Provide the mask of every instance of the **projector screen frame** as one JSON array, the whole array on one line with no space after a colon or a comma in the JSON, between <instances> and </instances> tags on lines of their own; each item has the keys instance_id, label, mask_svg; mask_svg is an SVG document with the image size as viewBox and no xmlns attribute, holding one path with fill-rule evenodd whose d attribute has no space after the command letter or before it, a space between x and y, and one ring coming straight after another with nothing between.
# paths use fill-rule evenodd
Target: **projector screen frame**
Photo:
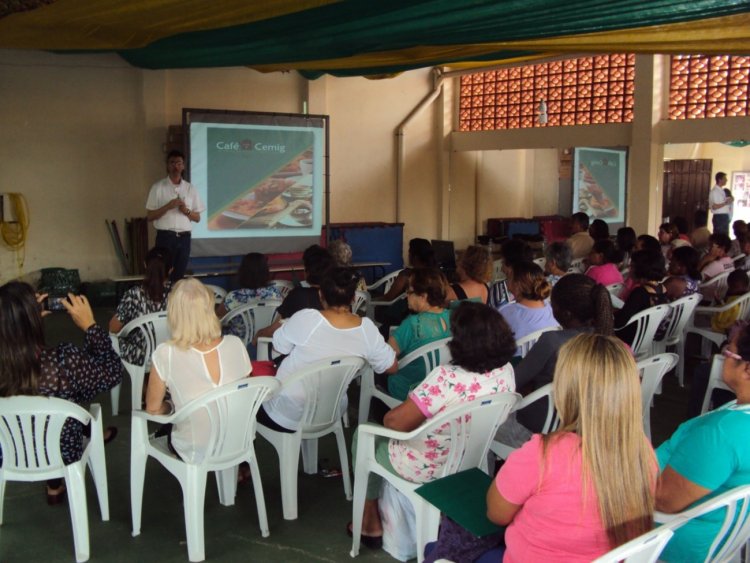
<instances>
[{"instance_id":1,"label":"projector screen frame","mask_svg":"<svg viewBox=\"0 0 750 563\"><path fill-rule=\"evenodd\" d=\"M244 117L251 118L254 125L280 125L279 120L284 125L299 127L323 128L323 153L322 157L323 167L322 175L323 213L321 224L321 231L315 234L315 242L319 242L324 231L327 243L330 223L330 115L319 114L268 112L241 110L196 108L182 108L183 150L185 157L185 177L187 181L191 181L191 126L193 115L209 116L212 122L219 124L234 124L238 117ZM290 248L269 248L266 252L295 252L303 249L294 246L292 237L285 237L290 243ZM313 244L312 237L300 237L300 242L307 240L307 244ZM191 252L192 256L208 256L217 254L208 254Z\"/></svg>"}]
</instances>

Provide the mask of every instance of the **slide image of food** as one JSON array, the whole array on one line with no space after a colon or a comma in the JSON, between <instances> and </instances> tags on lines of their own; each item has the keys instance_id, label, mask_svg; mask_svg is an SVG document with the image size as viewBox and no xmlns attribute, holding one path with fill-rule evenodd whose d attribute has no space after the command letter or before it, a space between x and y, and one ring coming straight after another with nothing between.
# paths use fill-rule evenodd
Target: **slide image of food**
<instances>
[{"instance_id":1,"label":"slide image of food","mask_svg":"<svg viewBox=\"0 0 750 563\"><path fill-rule=\"evenodd\" d=\"M602 187L584 164L580 164L579 172L578 199L578 210L596 218L604 218L615 217L619 214L615 205L608 196Z\"/></svg>"}]
</instances>

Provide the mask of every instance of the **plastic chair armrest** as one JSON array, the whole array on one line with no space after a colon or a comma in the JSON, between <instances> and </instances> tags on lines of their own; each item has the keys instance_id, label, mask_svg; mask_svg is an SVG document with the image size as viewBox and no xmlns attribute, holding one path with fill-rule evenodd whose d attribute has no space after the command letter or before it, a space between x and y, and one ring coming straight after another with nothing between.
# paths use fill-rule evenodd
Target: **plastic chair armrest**
<instances>
[{"instance_id":1,"label":"plastic chair armrest","mask_svg":"<svg viewBox=\"0 0 750 563\"><path fill-rule=\"evenodd\" d=\"M365 423L358 426L360 436L364 433L367 434L400 440L408 440L420 434L422 430L422 425L415 429L409 432L403 432L390 429L384 427L373 423Z\"/></svg>"}]
</instances>

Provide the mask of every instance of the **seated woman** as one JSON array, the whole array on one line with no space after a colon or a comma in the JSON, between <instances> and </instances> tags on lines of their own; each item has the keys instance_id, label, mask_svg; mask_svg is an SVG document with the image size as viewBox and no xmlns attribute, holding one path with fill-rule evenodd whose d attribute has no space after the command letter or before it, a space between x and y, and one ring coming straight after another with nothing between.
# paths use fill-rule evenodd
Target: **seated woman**
<instances>
[{"instance_id":1,"label":"seated woman","mask_svg":"<svg viewBox=\"0 0 750 563\"><path fill-rule=\"evenodd\" d=\"M359 276L347 268L335 268L321 280L320 293L323 307L321 311L313 309L305 309L294 314L273 334L273 348L286 356L279 366L276 376L282 383L302 368L321 360L339 356L357 356L366 359L377 373L395 373L398 367L394 350L385 341L372 321L352 313L351 308ZM301 386L292 386L281 391L262 406L258 414L258 421L271 429L282 432L295 432L298 428L303 413L305 397L300 394Z\"/></svg>"},{"instance_id":2,"label":"seated woman","mask_svg":"<svg viewBox=\"0 0 750 563\"><path fill-rule=\"evenodd\" d=\"M637 326L631 325L626 327L632 316L650 307L668 302L664 286L660 283L665 275L664 259L660 250L639 250L634 253L631 261L629 278L635 284L622 308L614 313L615 334L626 343L630 345L635 337Z\"/></svg>"},{"instance_id":3,"label":"seated woman","mask_svg":"<svg viewBox=\"0 0 750 563\"><path fill-rule=\"evenodd\" d=\"M531 262L533 259L533 252L530 246L524 241L520 239L508 239L503 242L501 247L502 261L501 269L506 279L500 280L493 283L490 288L489 305L496 309L505 304L515 299L509 288L510 279L512 275L513 264L520 262Z\"/></svg>"},{"instance_id":4,"label":"seated woman","mask_svg":"<svg viewBox=\"0 0 750 563\"><path fill-rule=\"evenodd\" d=\"M661 473L656 494L656 509L666 513L677 513L738 486L750 484L750 451L747 446L750 429L750 372L750 327L745 327L724 352L725 357L722 375L723 382L736 393L737 399L720 408L682 423L672 436L656 450ZM696 562L705 560L707 552L719 529L722 520L709 515L692 520L677 530L660 557L664 561Z\"/></svg>"},{"instance_id":5,"label":"seated woman","mask_svg":"<svg viewBox=\"0 0 750 563\"><path fill-rule=\"evenodd\" d=\"M409 241L408 258L409 267L404 268L398 275L389 289L383 296L378 298L387 301L391 301L405 292L408 285L408 277L412 270L418 268L434 268L438 267L431 244L427 239L419 238L414 238Z\"/></svg>"},{"instance_id":6,"label":"seated woman","mask_svg":"<svg viewBox=\"0 0 750 563\"><path fill-rule=\"evenodd\" d=\"M460 282L451 284L447 292L447 301L471 299L487 304L489 297L489 285L492 275L492 263L490 255L486 248L479 246L469 246L463 254L457 266L457 272Z\"/></svg>"},{"instance_id":7,"label":"seated woman","mask_svg":"<svg viewBox=\"0 0 750 563\"><path fill-rule=\"evenodd\" d=\"M710 243L708 252L700 261L698 267L701 273L702 279L706 281L720 274L734 269L734 263L729 254L731 242L727 234L719 233L715 233L710 236Z\"/></svg>"},{"instance_id":8,"label":"seated woman","mask_svg":"<svg viewBox=\"0 0 750 563\"><path fill-rule=\"evenodd\" d=\"M622 259L621 254L612 241L608 239L600 239L595 242L589 255L588 260L590 265L585 274L596 282L605 286L614 284L623 283L623 278L618 266Z\"/></svg>"},{"instance_id":9,"label":"seated woman","mask_svg":"<svg viewBox=\"0 0 750 563\"><path fill-rule=\"evenodd\" d=\"M621 269L629 267L630 257L635 249L637 238L635 230L631 227L623 227L617 230L616 245L622 256Z\"/></svg>"},{"instance_id":10,"label":"seated woman","mask_svg":"<svg viewBox=\"0 0 750 563\"><path fill-rule=\"evenodd\" d=\"M545 265L544 270L547 280L552 288L563 276L567 274L572 262L572 254L569 246L561 241L557 241L548 245L545 250Z\"/></svg>"},{"instance_id":11,"label":"seated woman","mask_svg":"<svg viewBox=\"0 0 750 563\"><path fill-rule=\"evenodd\" d=\"M409 277L409 287L407 291L407 300L409 308L415 314L409 315L393 333L388 342L400 359L423 345L451 336L450 335L450 311L444 307L445 301L445 277L438 269L425 269L413 270ZM425 378L425 362L415 361L402 368L397 373L387 377L387 390L390 395L402 401L405 400L410 390Z\"/></svg>"},{"instance_id":12,"label":"seated woman","mask_svg":"<svg viewBox=\"0 0 750 563\"><path fill-rule=\"evenodd\" d=\"M283 300L281 287L270 284L270 274L267 257L260 253L253 252L246 254L243 258L238 271L238 278L239 288L227 293L223 303L219 305L216 312L220 318L235 309L254 301L269 299ZM242 328L234 326L230 323L230 333L240 336Z\"/></svg>"},{"instance_id":13,"label":"seated woman","mask_svg":"<svg viewBox=\"0 0 750 563\"><path fill-rule=\"evenodd\" d=\"M668 272L671 275L665 280L664 284L669 300L671 301L699 292L700 272L698 268L699 258L699 252L690 246L683 246L678 248L674 249L669 265Z\"/></svg>"},{"instance_id":14,"label":"seated woman","mask_svg":"<svg viewBox=\"0 0 750 563\"><path fill-rule=\"evenodd\" d=\"M515 341L507 324L495 310L483 304L464 300L457 306L451 317L451 330L453 337L449 345L452 356L452 364L436 367L418 387L409 393L407 400L387 413L384 420L384 427L407 433L417 428L426 420L473 397L482 397L515 390L513 371L509 361L515 350ZM441 466L451 440L438 429L429 441L417 440L404 441L384 439L376 441L376 459L389 471L415 483L429 482ZM368 482L362 527L362 543L369 547L381 547L382 525L378 509L378 498L382 479L371 472ZM356 460L356 432L353 444L353 459Z\"/></svg>"},{"instance_id":15,"label":"seated woman","mask_svg":"<svg viewBox=\"0 0 750 563\"><path fill-rule=\"evenodd\" d=\"M592 334L577 335L561 349L554 377L554 401L561 421L559 430L547 435L537 435L508 457L487 493L487 516L494 523L507 527L504 534L505 550L503 561L545 561L588 562L652 528L657 468L653 451L643 432L640 383L638 371L631 353L615 338Z\"/></svg>"},{"instance_id":16,"label":"seated woman","mask_svg":"<svg viewBox=\"0 0 750 563\"><path fill-rule=\"evenodd\" d=\"M127 323L141 316L166 310L168 295L171 287L170 274L172 270L172 260L171 255L167 249L156 247L147 252L145 263L146 269L142 284L132 287L126 291L109 323L109 332L118 333ZM144 358L145 342L141 330L136 332L120 340L120 357L129 363L137 365L144 365L146 358Z\"/></svg>"},{"instance_id":17,"label":"seated woman","mask_svg":"<svg viewBox=\"0 0 750 563\"><path fill-rule=\"evenodd\" d=\"M121 382L121 362L106 331L95 323L94 316L86 297L71 294L61 301L76 326L85 333L83 349L69 343L62 343L53 348L46 346L42 321L41 302L47 295L36 296L29 284L13 281L0 286L0 396L35 395L60 398L82 405L89 403L95 396L110 389ZM61 435L61 449L64 463L69 464L81 459L84 429L78 421L67 420ZM65 488L60 478L48 481L47 500L50 505L63 503ZM105 435L105 442L113 439L117 428L109 428L109 438Z\"/></svg>"},{"instance_id":18,"label":"seated woman","mask_svg":"<svg viewBox=\"0 0 750 563\"><path fill-rule=\"evenodd\" d=\"M600 219L595 219L591 224L588 231L590 236L595 242L599 240L609 240L610 238L609 229L608 225L604 220Z\"/></svg>"},{"instance_id":19,"label":"seated woman","mask_svg":"<svg viewBox=\"0 0 750 563\"><path fill-rule=\"evenodd\" d=\"M498 310L507 322L514 334L515 339L519 340L525 336L542 329L557 326L551 307L547 301L551 291L551 287L540 267L532 262L520 262L513 265L512 274L509 285L510 290L517 300L502 306Z\"/></svg>"},{"instance_id":20,"label":"seated woman","mask_svg":"<svg viewBox=\"0 0 750 563\"><path fill-rule=\"evenodd\" d=\"M221 385L249 376L252 370L251 363L243 342L234 335L222 336L219 322L214 311L214 297L211 291L199 281L193 278L185 278L176 283L171 293L167 313L172 339L159 345L154 352L146 397L146 411L153 414L170 414L173 405L163 399L168 389L175 409L178 410L186 404ZM208 437L207 416L203 413L196 413L190 421L173 427L168 439L170 449L185 461L195 463L203 458Z\"/></svg>"}]
</instances>

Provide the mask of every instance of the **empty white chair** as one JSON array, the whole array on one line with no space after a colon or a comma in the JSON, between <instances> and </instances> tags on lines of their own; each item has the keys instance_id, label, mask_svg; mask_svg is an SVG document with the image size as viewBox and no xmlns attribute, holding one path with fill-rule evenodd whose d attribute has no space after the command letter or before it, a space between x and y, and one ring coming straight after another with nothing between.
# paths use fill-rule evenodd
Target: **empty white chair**
<instances>
[{"instance_id":1,"label":"empty white chair","mask_svg":"<svg viewBox=\"0 0 750 563\"><path fill-rule=\"evenodd\" d=\"M749 515L750 501L750 485L742 485L708 500L694 507L677 514L667 514L656 512L654 517L656 522L673 531L677 530L692 520L718 510L724 510L723 522L708 551L705 562L719 562L738 561L739 552L750 539L750 519Z\"/></svg>"},{"instance_id":2,"label":"empty white chair","mask_svg":"<svg viewBox=\"0 0 750 563\"><path fill-rule=\"evenodd\" d=\"M702 406L701 413L702 414L706 413L711 407L711 402L713 391L716 389L722 389L727 391L734 392L723 380L722 373L725 359L723 355L719 354L715 354L712 359L707 387Z\"/></svg>"},{"instance_id":3,"label":"empty white chair","mask_svg":"<svg viewBox=\"0 0 750 563\"><path fill-rule=\"evenodd\" d=\"M636 330L635 335L631 345L632 352L637 360L643 359L652 355L652 344L657 330L670 309L668 304L663 304L650 307L633 315L622 329L635 324Z\"/></svg>"},{"instance_id":4,"label":"empty white chair","mask_svg":"<svg viewBox=\"0 0 750 563\"><path fill-rule=\"evenodd\" d=\"M523 358L526 356L535 343L536 343L544 332L560 330L562 328L558 326L556 327L549 327L536 331L525 336L517 341L517 347L520 352L516 354Z\"/></svg>"},{"instance_id":5,"label":"empty white chair","mask_svg":"<svg viewBox=\"0 0 750 563\"><path fill-rule=\"evenodd\" d=\"M276 309L283 303L279 300L265 300L251 301L232 310L225 315L221 320L222 327L236 326L238 331L243 332L239 336L243 341L246 346L251 343L254 336L257 331L272 324L276 313Z\"/></svg>"},{"instance_id":6,"label":"empty white chair","mask_svg":"<svg viewBox=\"0 0 750 563\"><path fill-rule=\"evenodd\" d=\"M403 270L398 270L388 274L367 287L367 289L371 296L370 300L366 303L366 316L374 321L375 311L376 307L386 307L392 305L401 300L406 298L406 294L403 293L391 300L386 301L380 298L372 298L373 290L378 289L378 293L384 294L388 292L395 281L398 275Z\"/></svg>"},{"instance_id":7,"label":"empty white chair","mask_svg":"<svg viewBox=\"0 0 750 563\"><path fill-rule=\"evenodd\" d=\"M284 382L282 389L302 384L304 391L305 405L299 429L293 433L278 432L258 423L258 433L270 442L277 451L279 459L283 514L285 519L292 520L297 519L297 478L300 450L302 450L304 473L317 474L317 439L331 433L335 435L338 447L345 494L348 501L352 495L347 449L343 431L341 405L342 399L351 381L366 363L362 358L352 357L342 358L332 358L315 363L295 374Z\"/></svg>"},{"instance_id":8,"label":"empty white chair","mask_svg":"<svg viewBox=\"0 0 750 563\"><path fill-rule=\"evenodd\" d=\"M237 485L237 467L242 462L248 462L250 466L262 536L267 537L269 532L262 484L253 445L257 412L263 400L280 388L279 382L272 377L254 377L239 380L219 387L192 401L171 416L155 416L139 410L133 412L131 454L131 505L133 536L140 535L144 481L147 458L151 456L178 479L182 489L189 561L201 561L205 559L204 525L204 504L207 472L215 471L220 503L228 507L234 504ZM197 415L206 417L206 441L202 455L193 463L189 463L174 455L168 448L166 437L156 439L148 435L148 422L186 424ZM165 499L154 499L161 504Z\"/></svg>"},{"instance_id":9,"label":"empty white chair","mask_svg":"<svg viewBox=\"0 0 750 563\"><path fill-rule=\"evenodd\" d=\"M451 359L450 351L448 347L451 337L447 337L427 344L416 349L399 360L398 364L399 370L412 362L419 361L424 363L426 375L438 366L449 363ZM378 389L375 384L373 370L366 365L362 372L358 420L360 424L366 422L369 416L370 406L373 397L381 400L392 409L403 402Z\"/></svg>"},{"instance_id":10,"label":"empty white chair","mask_svg":"<svg viewBox=\"0 0 750 563\"><path fill-rule=\"evenodd\" d=\"M213 292L215 300L215 304L219 305L223 303L227 293L226 289L223 288L217 285L211 284L203 284Z\"/></svg>"},{"instance_id":11,"label":"empty white chair","mask_svg":"<svg viewBox=\"0 0 750 563\"><path fill-rule=\"evenodd\" d=\"M670 528L660 527L652 530L616 548L604 555L596 559L593 563L655 563L665 546L675 533Z\"/></svg>"},{"instance_id":12,"label":"empty white chair","mask_svg":"<svg viewBox=\"0 0 750 563\"><path fill-rule=\"evenodd\" d=\"M269 284L278 288L280 292L282 299L294 288L294 284L292 281L288 280L274 279L269 282Z\"/></svg>"},{"instance_id":13,"label":"empty white chair","mask_svg":"<svg viewBox=\"0 0 750 563\"><path fill-rule=\"evenodd\" d=\"M650 410L654 395L664 375L672 369L677 363L679 358L676 354L670 353L663 353L639 361L637 364L641 377L641 389L644 431L649 440L651 439L650 416Z\"/></svg>"},{"instance_id":14,"label":"empty white chair","mask_svg":"<svg viewBox=\"0 0 750 563\"><path fill-rule=\"evenodd\" d=\"M548 383L522 398L514 405L513 412L517 412L534 403L543 399L547 400L548 407L545 422L540 433L546 434L556 429L559 425L559 418L555 409L553 393L553 383ZM494 439L490 445L490 449L499 459L506 459L516 448L500 442Z\"/></svg>"},{"instance_id":15,"label":"empty white chair","mask_svg":"<svg viewBox=\"0 0 750 563\"><path fill-rule=\"evenodd\" d=\"M727 290L728 278L730 272L723 272L706 281L699 283L699 291L703 296L704 300L708 301L713 304L722 299L725 295Z\"/></svg>"},{"instance_id":16,"label":"empty white chair","mask_svg":"<svg viewBox=\"0 0 750 563\"><path fill-rule=\"evenodd\" d=\"M2 523L5 486L7 481L21 481L34 482L57 478L64 478L69 504L73 533L76 561L81 562L87 561L90 555L87 504L85 482L85 469L87 464L94 480L103 521L109 521L109 510L101 408L99 404L92 404L90 412L71 402L58 398L35 396L15 396L0 399L0 445L3 455L3 462L0 468L0 523ZM85 425L91 423L91 437L84 445L82 459L68 465L64 463L60 446L60 437L65 421L70 418ZM40 531L40 538L45 534Z\"/></svg>"},{"instance_id":17,"label":"empty white chair","mask_svg":"<svg viewBox=\"0 0 750 563\"><path fill-rule=\"evenodd\" d=\"M492 439L498 427L506 418L519 396L514 393L501 393L461 403L426 421L412 432L399 432L368 423L359 426L355 467L355 484L352 525L352 557L356 557L359 553L366 490L369 474L374 473L381 476L407 497L414 507L416 516L418 562L422 563L425 544L437 538L440 511L414 492L421 484L408 481L392 473L379 464L375 458L375 438L379 436L399 440L424 439L442 425L449 425L443 435L450 435L450 448L442 466L434 476L435 480L464 470L477 467L485 470L487 453Z\"/></svg>"},{"instance_id":18,"label":"empty white chair","mask_svg":"<svg viewBox=\"0 0 750 563\"><path fill-rule=\"evenodd\" d=\"M679 359L677 367L677 375L680 386L684 386L684 335L685 329L692 318L693 314L701 299L701 295L696 293L678 299L670 303L669 323L666 331L662 339L653 343L653 350L655 354L667 352L668 348L676 345Z\"/></svg>"},{"instance_id":19,"label":"empty white chair","mask_svg":"<svg viewBox=\"0 0 750 563\"><path fill-rule=\"evenodd\" d=\"M729 303L719 306L696 306L693 317L688 323L684 331L685 337L690 333L696 334L702 338L701 357L708 357L711 352L710 342L719 347L726 340L727 336L725 333L711 330L710 323L710 318L715 314L727 311L735 307L739 307L737 320L750 320L750 292Z\"/></svg>"},{"instance_id":20,"label":"empty white chair","mask_svg":"<svg viewBox=\"0 0 750 563\"><path fill-rule=\"evenodd\" d=\"M133 364L122 358L122 362L131 380L131 408L136 411L141 409L144 374L149 368L152 354L156 347L170 338L170 333L167 321L167 311L162 311L141 316L127 323L116 335L110 334L115 351L120 354L119 340L133 334L137 331L143 335L144 347L144 361L142 365ZM111 397L113 416L119 415L119 398L121 385L119 384L111 389Z\"/></svg>"}]
</instances>

